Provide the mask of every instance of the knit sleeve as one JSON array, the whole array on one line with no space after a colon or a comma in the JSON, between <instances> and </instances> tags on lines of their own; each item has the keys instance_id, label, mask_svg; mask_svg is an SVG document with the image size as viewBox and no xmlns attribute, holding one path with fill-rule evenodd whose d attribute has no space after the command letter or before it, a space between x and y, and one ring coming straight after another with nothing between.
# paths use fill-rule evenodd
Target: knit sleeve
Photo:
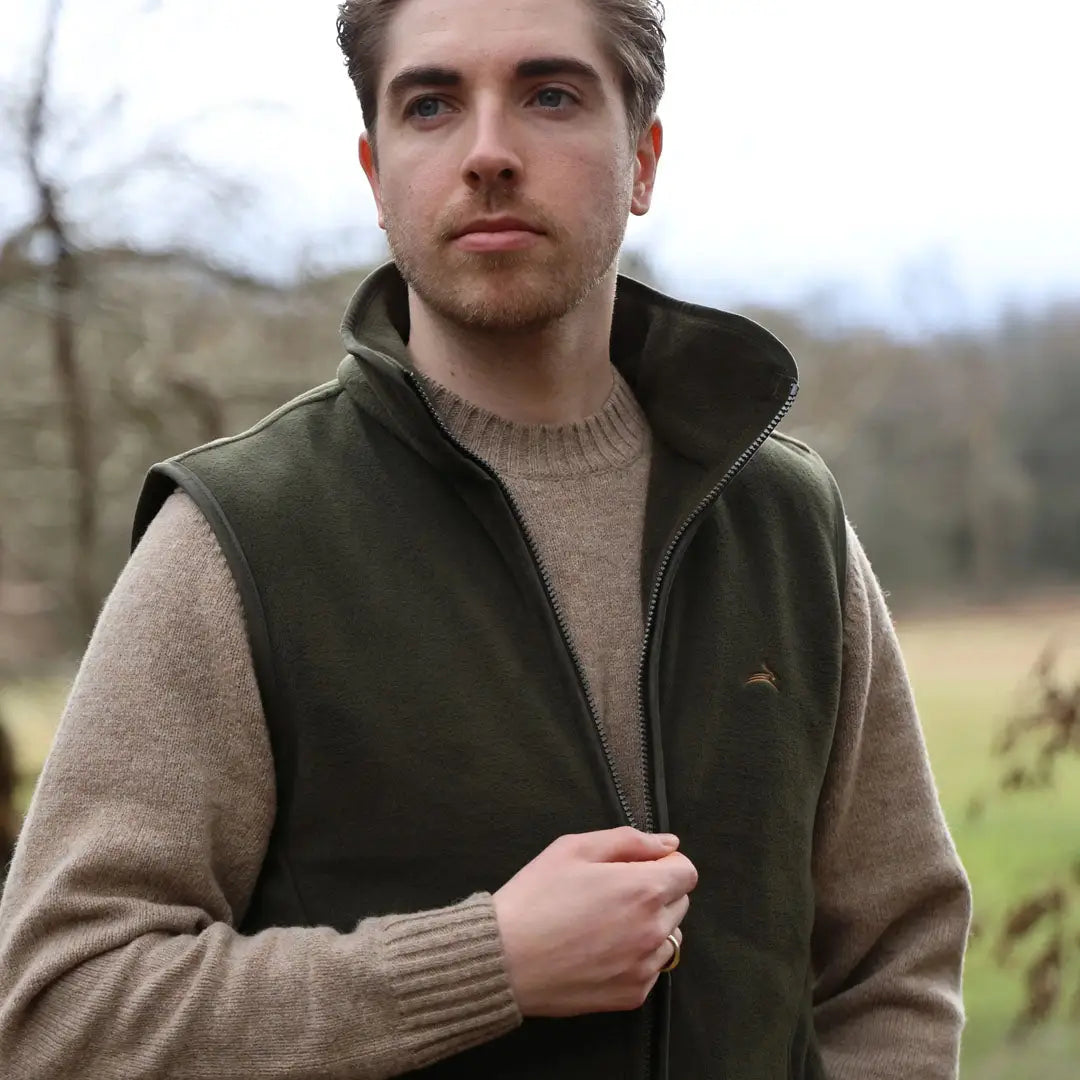
<instances>
[{"instance_id":1,"label":"knit sleeve","mask_svg":"<svg viewBox=\"0 0 1080 1080\"><path fill-rule=\"evenodd\" d=\"M348 935L324 928L279 928L244 937L236 929L255 887L275 814L274 769L237 590L206 519L185 496L173 495L151 525L106 604L75 682L20 838L0 908L0 1062L19 1080L207 1080L211 1078L369 1080L399 1075L503 1034L521 1022L506 976L491 896L481 893L447 909L367 919Z\"/></svg>"},{"instance_id":2,"label":"knit sleeve","mask_svg":"<svg viewBox=\"0 0 1080 1080\"><path fill-rule=\"evenodd\" d=\"M970 918L970 890L942 813L899 644L881 589L858 539L848 527L849 563L844 615L843 683L835 742L816 827L814 858L816 913L813 947L815 974L815 1022L829 1080L955 1080L962 1024L961 972Z\"/></svg>"}]
</instances>

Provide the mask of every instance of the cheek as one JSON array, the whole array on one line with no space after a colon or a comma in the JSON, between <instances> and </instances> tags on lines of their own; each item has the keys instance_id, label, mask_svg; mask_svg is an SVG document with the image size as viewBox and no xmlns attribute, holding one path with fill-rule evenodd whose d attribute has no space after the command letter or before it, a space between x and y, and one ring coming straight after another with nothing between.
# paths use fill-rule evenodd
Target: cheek
<instances>
[{"instance_id":1,"label":"cheek","mask_svg":"<svg viewBox=\"0 0 1080 1080\"><path fill-rule=\"evenodd\" d=\"M543 187L549 192L554 192L558 201L555 206L562 212L584 217L589 215L628 209L633 189L633 170L613 156L608 157L561 155L549 157L544 167L546 175Z\"/></svg>"},{"instance_id":2,"label":"cheek","mask_svg":"<svg viewBox=\"0 0 1080 1080\"><path fill-rule=\"evenodd\" d=\"M432 189L430 173L423 170L418 170L392 177L384 177L382 191L382 199L385 212L398 224L410 228L427 221L432 217L432 207L435 203L436 196Z\"/></svg>"}]
</instances>

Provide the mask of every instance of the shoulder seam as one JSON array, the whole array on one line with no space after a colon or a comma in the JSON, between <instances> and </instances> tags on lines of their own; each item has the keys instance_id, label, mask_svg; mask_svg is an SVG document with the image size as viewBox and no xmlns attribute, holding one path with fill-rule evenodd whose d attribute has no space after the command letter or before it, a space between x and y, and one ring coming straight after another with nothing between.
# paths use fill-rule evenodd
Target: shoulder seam
<instances>
[{"instance_id":1,"label":"shoulder seam","mask_svg":"<svg viewBox=\"0 0 1080 1080\"><path fill-rule=\"evenodd\" d=\"M310 390L278 407L247 430L206 443L176 455L170 460L180 463L197 454L221 447L235 444L261 433L271 424L288 413L309 404L328 399L341 393L343 388L337 380L332 380Z\"/></svg>"},{"instance_id":2,"label":"shoulder seam","mask_svg":"<svg viewBox=\"0 0 1080 1080\"><path fill-rule=\"evenodd\" d=\"M805 451L812 455L816 458L820 459L820 455L807 443L787 433L778 431L773 431L769 437L781 443L795 447Z\"/></svg>"}]
</instances>

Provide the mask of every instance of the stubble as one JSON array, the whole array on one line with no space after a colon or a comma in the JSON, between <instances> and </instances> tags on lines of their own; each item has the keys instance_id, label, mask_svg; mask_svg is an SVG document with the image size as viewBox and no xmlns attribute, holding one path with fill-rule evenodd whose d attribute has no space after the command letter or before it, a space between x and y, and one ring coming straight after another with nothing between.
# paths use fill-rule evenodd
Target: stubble
<instances>
[{"instance_id":1,"label":"stubble","mask_svg":"<svg viewBox=\"0 0 1080 1080\"><path fill-rule=\"evenodd\" d=\"M546 329L582 304L604 280L618 256L625 230L625 218L612 214L594 219L579 235L573 235L546 216L516 200L514 204L455 211L439 224L434 241L423 235L390 208L385 208L384 221L390 250L399 271L422 302L442 318L463 329L503 335L528 334ZM525 250L487 253L466 252L454 247L452 238L464 224L481 214L510 213L537 224L545 233L538 243Z\"/></svg>"}]
</instances>

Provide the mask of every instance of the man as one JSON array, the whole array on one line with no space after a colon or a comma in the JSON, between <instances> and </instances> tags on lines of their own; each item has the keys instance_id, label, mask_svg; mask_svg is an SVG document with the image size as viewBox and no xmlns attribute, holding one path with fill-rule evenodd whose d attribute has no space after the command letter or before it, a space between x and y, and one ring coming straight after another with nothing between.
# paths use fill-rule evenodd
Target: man
<instances>
[{"instance_id":1,"label":"man","mask_svg":"<svg viewBox=\"0 0 1080 1080\"><path fill-rule=\"evenodd\" d=\"M668 299L615 275L627 214L648 212L663 138L655 114L665 70L658 4L636 0L347 0L338 31L366 116L360 153L395 260L361 287L343 322L348 354L335 381L295 401L250 432L156 467L140 501L134 554L99 621L33 804L0 915L0 1052L18 1078L383 1078L415 1071L449 1077L898 1078L955 1076L961 1018L960 969L969 915L968 888L940 812L897 643L880 592L823 464L807 448L773 434L796 394L795 366L780 343L746 320Z\"/></svg>"}]
</instances>

